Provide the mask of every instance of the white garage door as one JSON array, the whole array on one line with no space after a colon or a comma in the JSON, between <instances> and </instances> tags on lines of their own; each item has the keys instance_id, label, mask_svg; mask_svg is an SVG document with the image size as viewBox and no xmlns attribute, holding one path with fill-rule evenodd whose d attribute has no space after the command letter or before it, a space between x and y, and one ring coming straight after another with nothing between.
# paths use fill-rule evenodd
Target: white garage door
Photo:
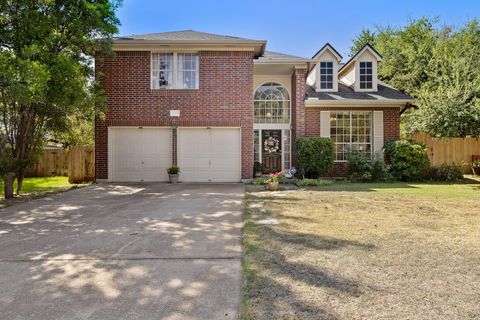
<instances>
[{"instance_id":1,"label":"white garage door","mask_svg":"<svg viewBox=\"0 0 480 320\"><path fill-rule=\"evenodd\" d=\"M241 178L241 137L239 128L178 128L178 162L180 169L180 177L181 181L200 182L238 182Z\"/></svg>"},{"instance_id":2,"label":"white garage door","mask_svg":"<svg viewBox=\"0 0 480 320\"><path fill-rule=\"evenodd\" d=\"M114 181L168 181L168 175L166 169L172 164L172 135L171 128L156 128L152 127L136 128L111 128L109 132L109 180Z\"/></svg>"}]
</instances>

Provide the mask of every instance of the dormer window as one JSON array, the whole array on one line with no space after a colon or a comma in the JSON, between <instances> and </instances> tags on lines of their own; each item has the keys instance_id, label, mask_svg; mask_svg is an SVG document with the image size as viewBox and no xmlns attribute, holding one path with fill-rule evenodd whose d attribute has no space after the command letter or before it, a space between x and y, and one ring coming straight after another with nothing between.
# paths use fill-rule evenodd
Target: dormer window
<instances>
[{"instance_id":1,"label":"dormer window","mask_svg":"<svg viewBox=\"0 0 480 320\"><path fill-rule=\"evenodd\" d=\"M334 92L338 91L338 74L339 64L342 58L340 54L329 44L327 43L311 58L315 63L315 67L310 72L307 78L307 84L315 88L316 91L321 92Z\"/></svg>"},{"instance_id":2,"label":"dormer window","mask_svg":"<svg viewBox=\"0 0 480 320\"><path fill-rule=\"evenodd\" d=\"M362 61L359 63L360 69L359 68L360 82L360 89L372 89L373 87L373 71L372 62L370 61Z\"/></svg>"},{"instance_id":3,"label":"dormer window","mask_svg":"<svg viewBox=\"0 0 480 320\"><path fill-rule=\"evenodd\" d=\"M320 89L333 89L333 62L331 61L321 61L320 64Z\"/></svg>"}]
</instances>

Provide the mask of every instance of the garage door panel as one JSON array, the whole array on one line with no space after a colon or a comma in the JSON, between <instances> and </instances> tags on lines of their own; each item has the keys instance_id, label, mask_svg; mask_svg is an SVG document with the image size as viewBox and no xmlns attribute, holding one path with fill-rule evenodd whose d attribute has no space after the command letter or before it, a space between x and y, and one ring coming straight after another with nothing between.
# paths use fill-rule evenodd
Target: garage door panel
<instances>
[{"instance_id":1,"label":"garage door panel","mask_svg":"<svg viewBox=\"0 0 480 320\"><path fill-rule=\"evenodd\" d=\"M168 176L167 169L171 164L171 156L172 144L171 129L144 128L143 131L142 141L143 149L143 181L168 181Z\"/></svg>"},{"instance_id":2,"label":"garage door panel","mask_svg":"<svg viewBox=\"0 0 480 320\"><path fill-rule=\"evenodd\" d=\"M117 181L168 181L168 175L166 170L171 164L172 140L171 129L167 128L110 128L110 146L109 157L111 157L109 170L110 174L110 180Z\"/></svg>"},{"instance_id":3,"label":"garage door panel","mask_svg":"<svg viewBox=\"0 0 480 320\"><path fill-rule=\"evenodd\" d=\"M240 153L240 130L237 128L179 128L178 148L179 164L181 171L180 177L182 181L207 182L232 182L239 181L241 175L240 170L241 166Z\"/></svg>"}]
</instances>

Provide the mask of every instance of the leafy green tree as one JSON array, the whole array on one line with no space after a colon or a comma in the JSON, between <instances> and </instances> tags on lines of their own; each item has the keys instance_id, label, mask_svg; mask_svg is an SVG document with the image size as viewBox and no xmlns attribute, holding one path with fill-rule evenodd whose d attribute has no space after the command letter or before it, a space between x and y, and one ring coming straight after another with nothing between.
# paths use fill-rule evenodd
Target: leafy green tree
<instances>
[{"instance_id":1,"label":"leafy green tree","mask_svg":"<svg viewBox=\"0 0 480 320\"><path fill-rule=\"evenodd\" d=\"M374 33L367 33L375 35L374 43L375 47L383 57L378 70L379 78L389 84L411 95L415 100L418 110L409 110L402 119L402 127L405 133L424 132L436 137L451 137L480 136L480 71L480 27L477 19L470 21L457 30L439 24L438 19L428 19L424 18L410 22L407 26L401 28L377 27ZM362 43L366 35L361 34L354 43Z\"/></svg>"},{"instance_id":2,"label":"leafy green tree","mask_svg":"<svg viewBox=\"0 0 480 320\"><path fill-rule=\"evenodd\" d=\"M353 41L353 45L350 47L350 51L349 56L352 57L364 46L368 43L369 44L375 47L376 35L376 34L369 29L362 29L360 33L356 37Z\"/></svg>"},{"instance_id":3,"label":"leafy green tree","mask_svg":"<svg viewBox=\"0 0 480 320\"><path fill-rule=\"evenodd\" d=\"M52 132L51 136L53 141L60 143L65 147L76 145L94 145L94 123L90 117L86 117L79 115L75 114L67 117L68 126L67 130Z\"/></svg>"},{"instance_id":4,"label":"leafy green tree","mask_svg":"<svg viewBox=\"0 0 480 320\"><path fill-rule=\"evenodd\" d=\"M66 132L69 125L69 117L73 115L90 115L100 113L104 107L103 95L93 77L92 56L110 53L111 42L109 40L118 30L119 21L114 15L121 2L110 0L65 0L61 1L41 0L5 0L0 2L0 85L0 166L4 179L6 199L13 197L13 179L18 178L17 194L21 189L24 170L36 160L49 132Z\"/></svg>"}]
</instances>

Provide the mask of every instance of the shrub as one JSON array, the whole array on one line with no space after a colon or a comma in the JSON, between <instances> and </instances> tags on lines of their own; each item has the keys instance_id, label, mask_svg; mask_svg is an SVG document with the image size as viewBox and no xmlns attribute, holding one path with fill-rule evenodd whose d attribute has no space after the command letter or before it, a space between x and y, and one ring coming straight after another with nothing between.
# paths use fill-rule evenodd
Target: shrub
<instances>
[{"instance_id":1,"label":"shrub","mask_svg":"<svg viewBox=\"0 0 480 320\"><path fill-rule=\"evenodd\" d=\"M320 179L310 179L306 178L308 179L297 179L295 182L296 185L300 187L309 186L324 186L333 184L335 182L334 180Z\"/></svg>"},{"instance_id":2,"label":"shrub","mask_svg":"<svg viewBox=\"0 0 480 320\"><path fill-rule=\"evenodd\" d=\"M296 140L297 165L302 173L309 178L318 178L321 172L328 172L333 166L335 156L334 155L334 146L332 141L330 138L314 137L304 137Z\"/></svg>"},{"instance_id":3,"label":"shrub","mask_svg":"<svg viewBox=\"0 0 480 320\"><path fill-rule=\"evenodd\" d=\"M443 181L450 182L463 180L462 166L455 164L443 164L443 165L432 167L428 171L426 178L430 180L437 181Z\"/></svg>"},{"instance_id":4,"label":"shrub","mask_svg":"<svg viewBox=\"0 0 480 320\"><path fill-rule=\"evenodd\" d=\"M367 157L364 153L353 150L348 153L347 158L347 170L348 178L353 181L371 182L372 181L383 181L388 180L389 176L383 159L383 155L379 153L374 154L373 157Z\"/></svg>"},{"instance_id":5,"label":"shrub","mask_svg":"<svg viewBox=\"0 0 480 320\"><path fill-rule=\"evenodd\" d=\"M427 154L428 147L423 143L407 140L398 140L396 141L391 141L385 144L384 148L387 158L390 163L390 172L395 179L406 181L420 179L429 168L430 163Z\"/></svg>"}]
</instances>

